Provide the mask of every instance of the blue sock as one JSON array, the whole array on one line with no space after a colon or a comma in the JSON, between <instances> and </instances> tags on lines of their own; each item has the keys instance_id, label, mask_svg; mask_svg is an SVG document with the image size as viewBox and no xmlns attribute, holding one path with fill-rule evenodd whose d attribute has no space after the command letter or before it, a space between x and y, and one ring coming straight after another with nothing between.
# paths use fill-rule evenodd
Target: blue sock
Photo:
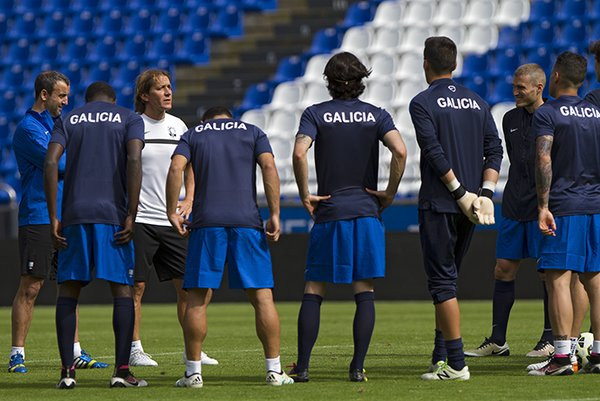
<instances>
[{"instance_id":1,"label":"blue sock","mask_svg":"<svg viewBox=\"0 0 600 401\"><path fill-rule=\"evenodd\" d=\"M311 352L318 336L320 320L320 308L323 298L315 294L304 294L298 318L298 355L297 366L298 370L303 370L308 369Z\"/></svg>"},{"instance_id":2,"label":"blue sock","mask_svg":"<svg viewBox=\"0 0 600 401\"><path fill-rule=\"evenodd\" d=\"M492 333L490 339L495 343L502 346L506 341L506 335L508 322L511 309L515 299L515 281L507 281L495 280L495 283L493 299L493 308Z\"/></svg>"},{"instance_id":3,"label":"blue sock","mask_svg":"<svg viewBox=\"0 0 600 401\"><path fill-rule=\"evenodd\" d=\"M434 348L432 354L432 364L436 364L439 361L446 361L447 357L447 352L444 338L441 330L435 330Z\"/></svg>"},{"instance_id":4,"label":"blue sock","mask_svg":"<svg viewBox=\"0 0 600 401\"><path fill-rule=\"evenodd\" d=\"M358 370L362 372L364 366L364 362L369 346L375 323L374 292L369 291L360 293L354 295L356 304L356 308L353 325L354 353L350 366L350 370Z\"/></svg>"},{"instance_id":5,"label":"blue sock","mask_svg":"<svg viewBox=\"0 0 600 401\"><path fill-rule=\"evenodd\" d=\"M129 361L135 316L133 299L130 297L121 297L113 299L113 328L115 339L115 369L128 369Z\"/></svg>"},{"instance_id":6,"label":"blue sock","mask_svg":"<svg viewBox=\"0 0 600 401\"><path fill-rule=\"evenodd\" d=\"M63 368L70 369L73 364L74 356L73 350L76 327L76 310L78 301L74 298L64 297L58 297L57 299L55 315L56 327L59 351Z\"/></svg>"},{"instance_id":7,"label":"blue sock","mask_svg":"<svg viewBox=\"0 0 600 401\"><path fill-rule=\"evenodd\" d=\"M458 338L453 340L445 341L447 351L448 361L448 365L457 371L462 370L465 366L462 338Z\"/></svg>"},{"instance_id":8,"label":"blue sock","mask_svg":"<svg viewBox=\"0 0 600 401\"><path fill-rule=\"evenodd\" d=\"M545 340L551 343L553 343L554 338L552 333L552 329L550 319L548 307L548 294L546 289L545 282L542 282L543 286L544 294L544 330L540 340Z\"/></svg>"}]
</instances>

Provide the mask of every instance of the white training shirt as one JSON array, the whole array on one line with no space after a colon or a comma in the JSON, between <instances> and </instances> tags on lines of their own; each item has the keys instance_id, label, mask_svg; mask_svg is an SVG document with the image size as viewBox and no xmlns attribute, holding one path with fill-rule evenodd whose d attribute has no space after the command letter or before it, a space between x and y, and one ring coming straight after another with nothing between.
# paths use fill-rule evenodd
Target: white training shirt
<instances>
[{"instance_id":1,"label":"white training shirt","mask_svg":"<svg viewBox=\"0 0 600 401\"><path fill-rule=\"evenodd\" d=\"M142 113L141 117L144 121L145 145L142 152L142 181L136 223L141 223L164 226L171 226L166 214L166 183L172 155L181 137L187 130L187 126L181 119L169 114L165 114L165 118L161 120L155 120ZM185 195L185 188L182 184L180 199Z\"/></svg>"}]
</instances>

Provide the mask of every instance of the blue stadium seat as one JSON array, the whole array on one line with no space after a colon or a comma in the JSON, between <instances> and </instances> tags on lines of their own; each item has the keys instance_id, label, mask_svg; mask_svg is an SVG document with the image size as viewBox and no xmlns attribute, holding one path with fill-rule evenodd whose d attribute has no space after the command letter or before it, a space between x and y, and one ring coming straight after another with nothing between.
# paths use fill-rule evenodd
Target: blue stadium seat
<instances>
[{"instance_id":1,"label":"blue stadium seat","mask_svg":"<svg viewBox=\"0 0 600 401\"><path fill-rule=\"evenodd\" d=\"M585 17L586 11L586 0L563 0L562 5L554 16L557 20L564 21L574 18L581 18Z\"/></svg>"},{"instance_id":2,"label":"blue stadium seat","mask_svg":"<svg viewBox=\"0 0 600 401\"><path fill-rule=\"evenodd\" d=\"M70 81L71 93L77 92L81 89L82 83L82 67L79 63L75 62L70 62L66 67L64 71L65 74Z\"/></svg>"},{"instance_id":3,"label":"blue stadium seat","mask_svg":"<svg viewBox=\"0 0 600 401\"><path fill-rule=\"evenodd\" d=\"M0 38L5 38L7 37L8 29L8 16L5 12L1 11L0 12ZM2 40L4 39L0 39L0 43Z\"/></svg>"},{"instance_id":4,"label":"blue stadium seat","mask_svg":"<svg viewBox=\"0 0 600 401\"><path fill-rule=\"evenodd\" d=\"M273 84L276 85L282 82L292 80L302 75L304 68L304 63L301 57L297 56L293 56L282 59L279 63L275 76L269 81Z\"/></svg>"},{"instance_id":5,"label":"blue stadium seat","mask_svg":"<svg viewBox=\"0 0 600 401\"><path fill-rule=\"evenodd\" d=\"M55 62L58 58L59 52L58 43L56 39L51 36L44 41L38 44L36 51L31 60L33 63L40 64L45 62L50 63Z\"/></svg>"},{"instance_id":6,"label":"blue stadium seat","mask_svg":"<svg viewBox=\"0 0 600 401\"><path fill-rule=\"evenodd\" d=\"M141 71L140 63L136 60L132 60L121 66L118 71L114 80L113 80L115 87L122 87L134 85L135 81L137 77Z\"/></svg>"},{"instance_id":7,"label":"blue stadium seat","mask_svg":"<svg viewBox=\"0 0 600 401\"><path fill-rule=\"evenodd\" d=\"M462 76L466 77L474 75L484 75L487 73L488 63L488 57L487 52L483 54L470 54L464 58L462 72Z\"/></svg>"},{"instance_id":8,"label":"blue stadium seat","mask_svg":"<svg viewBox=\"0 0 600 401\"><path fill-rule=\"evenodd\" d=\"M17 105L16 100L16 95L14 91L7 90L0 94L0 114L7 115L11 115L14 111Z\"/></svg>"},{"instance_id":9,"label":"blue stadium seat","mask_svg":"<svg viewBox=\"0 0 600 401\"><path fill-rule=\"evenodd\" d=\"M514 101L512 79L512 73L504 77L500 77L493 83L492 88L489 92L486 100L491 105L502 102L509 102Z\"/></svg>"},{"instance_id":10,"label":"blue stadium seat","mask_svg":"<svg viewBox=\"0 0 600 401\"><path fill-rule=\"evenodd\" d=\"M162 59L168 60L172 58L175 53L175 49L176 43L173 34L169 33L165 33L155 39L152 44L148 53L147 58L150 62L155 62Z\"/></svg>"},{"instance_id":11,"label":"blue stadium seat","mask_svg":"<svg viewBox=\"0 0 600 401\"><path fill-rule=\"evenodd\" d=\"M166 33L164 32L174 33L178 31L180 27L181 23L181 17L179 9L175 7L171 7L166 10L163 10L158 16L158 20L154 28L154 33Z\"/></svg>"},{"instance_id":12,"label":"blue stadium seat","mask_svg":"<svg viewBox=\"0 0 600 401\"><path fill-rule=\"evenodd\" d=\"M91 36L94 31L94 22L93 15L91 11L86 9L75 14L73 17L70 25L67 29L67 34L72 37L77 36L83 36L87 37Z\"/></svg>"},{"instance_id":13,"label":"blue stadium seat","mask_svg":"<svg viewBox=\"0 0 600 401\"><path fill-rule=\"evenodd\" d=\"M230 5L222 9L217 10L217 14L213 22L209 27L209 35L212 37L237 37L241 36L243 32L242 25L242 18L240 10L236 6Z\"/></svg>"},{"instance_id":14,"label":"blue stadium seat","mask_svg":"<svg viewBox=\"0 0 600 401\"><path fill-rule=\"evenodd\" d=\"M9 117L8 119L5 115L0 114L0 147L11 146L12 138L12 134L14 130L11 126Z\"/></svg>"},{"instance_id":15,"label":"blue stadium seat","mask_svg":"<svg viewBox=\"0 0 600 401\"><path fill-rule=\"evenodd\" d=\"M260 83L258 84L252 85L246 90L244 98L242 102L236 109L236 114L240 115L247 110L259 108L266 104L270 102L272 93L271 94L271 89L268 84L264 83Z\"/></svg>"},{"instance_id":16,"label":"blue stadium seat","mask_svg":"<svg viewBox=\"0 0 600 401\"><path fill-rule=\"evenodd\" d=\"M117 104L121 106L125 107L129 109L133 109L134 105L134 86L125 86L123 87L119 87L117 93Z\"/></svg>"},{"instance_id":17,"label":"blue stadium seat","mask_svg":"<svg viewBox=\"0 0 600 401\"><path fill-rule=\"evenodd\" d=\"M2 90L10 90L14 91L19 89L24 83L24 69L22 65L18 64L14 64L4 71L0 88Z\"/></svg>"},{"instance_id":18,"label":"blue stadium seat","mask_svg":"<svg viewBox=\"0 0 600 401\"><path fill-rule=\"evenodd\" d=\"M344 28L349 28L355 26L362 25L366 22L370 21L373 16L371 5L368 1L362 1L352 5L348 9L344 21L339 25Z\"/></svg>"},{"instance_id":19,"label":"blue stadium seat","mask_svg":"<svg viewBox=\"0 0 600 401\"><path fill-rule=\"evenodd\" d=\"M1 13L9 15L13 13L14 11L14 0L0 0L0 13Z\"/></svg>"},{"instance_id":20,"label":"blue stadium seat","mask_svg":"<svg viewBox=\"0 0 600 401\"><path fill-rule=\"evenodd\" d=\"M18 171L17 165L16 158L14 154L11 149L5 147L0 150L0 175L6 175L13 174Z\"/></svg>"},{"instance_id":21,"label":"blue stadium seat","mask_svg":"<svg viewBox=\"0 0 600 401\"><path fill-rule=\"evenodd\" d=\"M67 11L71 9L71 0L46 0L43 7L44 11L49 14L55 11Z\"/></svg>"},{"instance_id":22,"label":"blue stadium seat","mask_svg":"<svg viewBox=\"0 0 600 401\"><path fill-rule=\"evenodd\" d=\"M201 32L194 32L194 33L186 35L184 37L182 45L176 56L178 61L182 63L188 63L197 65L206 63L209 59L208 42L203 33Z\"/></svg>"},{"instance_id":23,"label":"blue stadium seat","mask_svg":"<svg viewBox=\"0 0 600 401\"><path fill-rule=\"evenodd\" d=\"M11 42L9 47L7 56L3 60L4 65L11 65L16 63L25 64L29 64L30 50L30 42L26 39L23 38L16 41Z\"/></svg>"},{"instance_id":24,"label":"blue stadium seat","mask_svg":"<svg viewBox=\"0 0 600 401\"><path fill-rule=\"evenodd\" d=\"M125 1L121 0L102 0L99 4L99 9L103 12L109 12L113 10L122 10L126 8L127 6L128 1L126 0Z\"/></svg>"},{"instance_id":25,"label":"blue stadium seat","mask_svg":"<svg viewBox=\"0 0 600 401\"><path fill-rule=\"evenodd\" d=\"M199 32L207 32L210 20L210 11L208 7L200 6L193 10L189 15L183 27L182 28L182 32L186 33Z\"/></svg>"},{"instance_id":26,"label":"blue stadium seat","mask_svg":"<svg viewBox=\"0 0 600 401\"><path fill-rule=\"evenodd\" d=\"M498 42L497 49L515 48L519 48L521 46L523 39L523 29L521 25L516 26L506 26L501 28L499 32Z\"/></svg>"},{"instance_id":27,"label":"blue stadium seat","mask_svg":"<svg viewBox=\"0 0 600 401\"><path fill-rule=\"evenodd\" d=\"M464 85L478 94L485 99L487 96L487 82L485 77L481 75L474 75L464 79Z\"/></svg>"},{"instance_id":28,"label":"blue stadium seat","mask_svg":"<svg viewBox=\"0 0 600 401\"><path fill-rule=\"evenodd\" d=\"M44 19L41 27L37 33L37 37L42 39L51 36L57 38L61 38L65 30L66 21L65 20L65 12L57 10L46 16Z\"/></svg>"},{"instance_id":29,"label":"blue stadium seat","mask_svg":"<svg viewBox=\"0 0 600 401\"><path fill-rule=\"evenodd\" d=\"M589 6L586 14L590 21L592 21L597 20L600 16L600 1L590 1Z\"/></svg>"},{"instance_id":30,"label":"blue stadium seat","mask_svg":"<svg viewBox=\"0 0 600 401\"><path fill-rule=\"evenodd\" d=\"M555 11L555 0L532 0L530 7L530 14L529 21L536 21L546 19L553 18Z\"/></svg>"},{"instance_id":31,"label":"blue stadium seat","mask_svg":"<svg viewBox=\"0 0 600 401\"><path fill-rule=\"evenodd\" d=\"M92 65L90 70L86 82L86 86L93 82L98 81L111 82L111 68L109 63L104 61L97 64Z\"/></svg>"},{"instance_id":32,"label":"blue stadium seat","mask_svg":"<svg viewBox=\"0 0 600 401\"><path fill-rule=\"evenodd\" d=\"M127 8L133 13L134 13L143 8L154 10L156 7L156 0L130 0L128 1L127 2Z\"/></svg>"},{"instance_id":33,"label":"blue stadium seat","mask_svg":"<svg viewBox=\"0 0 600 401\"><path fill-rule=\"evenodd\" d=\"M524 42L524 47L530 49L547 46L550 46L554 40L555 34L555 30L554 26L550 20L544 20L537 22L533 23L529 23L529 32Z\"/></svg>"},{"instance_id":34,"label":"blue stadium seat","mask_svg":"<svg viewBox=\"0 0 600 401\"><path fill-rule=\"evenodd\" d=\"M100 0L73 0L72 3L71 7L74 11L91 10L95 10L99 8Z\"/></svg>"},{"instance_id":35,"label":"blue stadium seat","mask_svg":"<svg viewBox=\"0 0 600 401\"><path fill-rule=\"evenodd\" d=\"M14 26L9 31L9 37L13 39L24 38L28 38L32 37L35 33L36 29L36 17L34 13L29 11L22 14L17 15L15 21Z\"/></svg>"},{"instance_id":36,"label":"blue stadium seat","mask_svg":"<svg viewBox=\"0 0 600 401\"><path fill-rule=\"evenodd\" d=\"M540 65L545 71L549 70L552 66L551 54L546 47L540 47L540 48L529 50L525 55L525 61L528 63L534 63Z\"/></svg>"},{"instance_id":37,"label":"blue stadium seat","mask_svg":"<svg viewBox=\"0 0 600 401\"><path fill-rule=\"evenodd\" d=\"M512 75L516 69L520 64L519 54L512 48L509 48L505 50L500 50L496 52L496 56L493 58L488 71L490 76L495 77L508 75Z\"/></svg>"},{"instance_id":38,"label":"blue stadium seat","mask_svg":"<svg viewBox=\"0 0 600 401\"><path fill-rule=\"evenodd\" d=\"M67 41L64 52L60 57L60 59L63 63L67 63L72 61L76 61L83 62L87 59L88 53L88 42L86 38L81 36L79 37L75 37Z\"/></svg>"},{"instance_id":39,"label":"blue stadium seat","mask_svg":"<svg viewBox=\"0 0 600 401\"><path fill-rule=\"evenodd\" d=\"M119 58L121 61L125 61L133 59L141 60L144 56L146 52L146 39L144 35L140 34L137 34L133 36L126 36L122 52L119 54Z\"/></svg>"},{"instance_id":40,"label":"blue stadium seat","mask_svg":"<svg viewBox=\"0 0 600 401\"><path fill-rule=\"evenodd\" d=\"M14 9L17 14L22 14L30 12L35 13L42 9L42 0L22 0L17 3L17 5Z\"/></svg>"},{"instance_id":41,"label":"blue stadium seat","mask_svg":"<svg viewBox=\"0 0 600 401\"><path fill-rule=\"evenodd\" d=\"M561 27L560 32L554 43L554 47L560 51L572 47L579 48L583 47L583 48L587 47L586 38L586 26L581 19L572 19L568 21Z\"/></svg>"},{"instance_id":42,"label":"blue stadium seat","mask_svg":"<svg viewBox=\"0 0 600 401\"><path fill-rule=\"evenodd\" d=\"M249 11L269 11L277 9L277 0L243 0L242 5L243 9Z\"/></svg>"},{"instance_id":43,"label":"blue stadium seat","mask_svg":"<svg viewBox=\"0 0 600 401\"><path fill-rule=\"evenodd\" d=\"M101 37L107 35L115 36L116 37L120 36L123 25L123 17L121 11L116 9L114 9L101 17L100 25L96 31L97 37Z\"/></svg>"},{"instance_id":44,"label":"blue stadium seat","mask_svg":"<svg viewBox=\"0 0 600 401\"><path fill-rule=\"evenodd\" d=\"M156 2L156 6L161 9L167 9L173 7L180 9L183 9L186 4L186 0L159 0Z\"/></svg>"},{"instance_id":45,"label":"blue stadium seat","mask_svg":"<svg viewBox=\"0 0 600 401\"><path fill-rule=\"evenodd\" d=\"M123 32L127 35L131 35L141 33L145 33L150 32L152 25L152 14L149 8L142 8L141 9L134 11L131 16L128 23Z\"/></svg>"},{"instance_id":46,"label":"blue stadium seat","mask_svg":"<svg viewBox=\"0 0 600 401\"><path fill-rule=\"evenodd\" d=\"M117 42L115 38L111 36L106 36L101 39L99 39L93 49L90 53L89 57L89 61L93 62L104 61L108 61L110 62L116 59L117 49Z\"/></svg>"},{"instance_id":47,"label":"blue stadium seat","mask_svg":"<svg viewBox=\"0 0 600 401\"><path fill-rule=\"evenodd\" d=\"M317 31L313 38L313 40L310 49L305 53L309 59L313 55L329 53L334 49L338 48L340 44L340 37L337 30L334 28L328 28Z\"/></svg>"}]
</instances>

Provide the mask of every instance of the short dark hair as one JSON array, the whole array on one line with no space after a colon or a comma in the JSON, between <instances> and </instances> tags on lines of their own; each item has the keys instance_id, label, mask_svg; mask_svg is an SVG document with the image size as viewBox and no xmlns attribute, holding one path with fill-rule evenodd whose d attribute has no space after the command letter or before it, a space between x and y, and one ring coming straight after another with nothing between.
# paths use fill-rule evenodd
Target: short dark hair
<instances>
[{"instance_id":1,"label":"short dark hair","mask_svg":"<svg viewBox=\"0 0 600 401\"><path fill-rule=\"evenodd\" d=\"M221 106L216 106L208 109L204 112L201 118L201 121L205 122L206 121L212 119L218 115L226 115L230 118L234 117L233 116L231 112L228 108Z\"/></svg>"},{"instance_id":2,"label":"short dark hair","mask_svg":"<svg viewBox=\"0 0 600 401\"><path fill-rule=\"evenodd\" d=\"M96 99L104 96L113 101L117 100L116 99L116 95L115 91L112 86L105 82L101 81L97 81L89 85L85 93L85 101L90 102L96 100Z\"/></svg>"},{"instance_id":3,"label":"short dark hair","mask_svg":"<svg viewBox=\"0 0 600 401\"><path fill-rule=\"evenodd\" d=\"M553 70L559 72L560 77L575 87L580 87L585 78L587 70L587 60L582 56L569 51L566 51L558 55L554 65Z\"/></svg>"},{"instance_id":4,"label":"short dark hair","mask_svg":"<svg viewBox=\"0 0 600 401\"><path fill-rule=\"evenodd\" d=\"M57 71L52 70L50 71L45 71L37 75L34 85L36 100L40 95L42 90L47 90L48 94L52 94L55 86L58 82L63 82L67 85L70 85L69 79L63 74Z\"/></svg>"},{"instance_id":5,"label":"short dark hair","mask_svg":"<svg viewBox=\"0 0 600 401\"><path fill-rule=\"evenodd\" d=\"M439 74L444 74L451 73L456 67L457 48L454 42L450 38L443 36L438 36L436 37L430 37L425 40L424 54L424 58L429 64L434 73Z\"/></svg>"},{"instance_id":6,"label":"short dark hair","mask_svg":"<svg viewBox=\"0 0 600 401\"><path fill-rule=\"evenodd\" d=\"M600 62L600 40L596 40L591 43L589 47L589 52L594 55L596 61L599 62Z\"/></svg>"},{"instance_id":7,"label":"short dark hair","mask_svg":"<svg viewBox=\"0 0 600 401\"><path fill-rule=\"evenodd\" d=\"M325 67L324 71L324 75L327 79L327 88L333 99L352 99L357 98L365 91L365 86L361 79L369 77L371 72L354 54L347 52L343 52L337 54L330 58Z\"/></svg>"}]
</instances>

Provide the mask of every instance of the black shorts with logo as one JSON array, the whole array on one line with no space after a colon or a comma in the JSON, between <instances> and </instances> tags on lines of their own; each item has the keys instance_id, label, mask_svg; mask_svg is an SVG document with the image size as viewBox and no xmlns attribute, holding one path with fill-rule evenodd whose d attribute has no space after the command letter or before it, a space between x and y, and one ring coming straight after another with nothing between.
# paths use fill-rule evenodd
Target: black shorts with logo
<instances>
[{"instance_id":1,"label":"black shorts with logo","mask_svg":"<svg viewBox=\"0 0 600 401\"><path fill-rule=\"evenodd\" d=\"M151 269L155 269L159 281L165 281L173 279L182 279L184 274L185 264L188 242L187 238L181 237L171 226L163 226L140 223L136 223L134 239L135 267L134 280L140 282L144 282L148 281Z\"/></svg>"},{"instance_id":2,"label":"black shorts with logo","mask_svg":"<svg viewBox=\"0 0 600 401\"><path fill-rule=\"evenodd\" d=\"M52 244L50 224L41 224L39 225L27 225L19 227L18 238L19 246L21 275L27 275L39 278L54 280L56 276L57 264L57 252Z\"/></svg>"}]
</instances>

